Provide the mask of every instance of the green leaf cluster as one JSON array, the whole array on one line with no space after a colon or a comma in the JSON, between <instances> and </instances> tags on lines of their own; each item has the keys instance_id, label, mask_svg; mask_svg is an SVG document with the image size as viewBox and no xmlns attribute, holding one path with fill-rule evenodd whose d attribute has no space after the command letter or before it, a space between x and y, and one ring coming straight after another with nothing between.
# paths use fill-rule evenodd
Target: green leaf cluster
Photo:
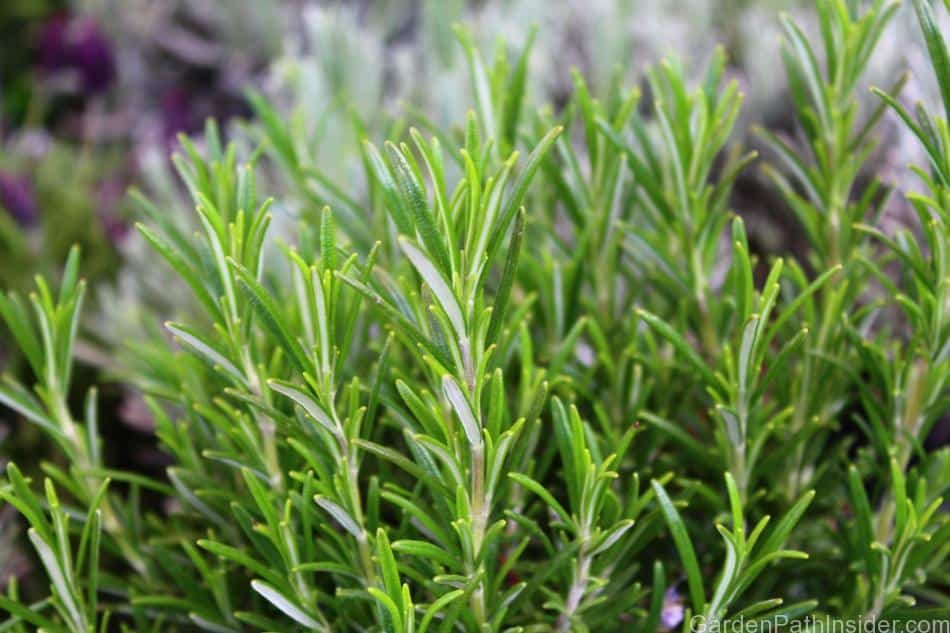
<instances>
[{"instance_id":1,"label":"green leaf cluster","mask_svg":"<svg viewBox=\"0 0 950 633\"><path fill-rule=\"evenodd\" d=\"M21 513L50 590L35 601L13 582L0 605L10 615L0 630L84 633L99 631L655 631L700 624L711 632L732 618L771 623L807 615L869 618L948 617L950 520L941 506L950 478L950 452L924 443L950 405L950 54L930 4L913 1L944 101L944 113L905 108L895 91L881 91L870 113L858 106L863 70L897 6L879 1L818 0L816 39L785 17L785 60L802 143L763 131L775 164L764 169L809 239L808 253L771 258L753 252L742 217L730 209L732 185L756 157L733 142L742 97L719 50L695 84L678 61L664 61L647 74L649 98L618 85L596 96L576 72L572 97L561 110L532 103L525 89L531 41L512 55L503 45L488 64L461 26L456 32L470 76L473 109L457 129L441 130L416 114L387 142L365 138L359 149L366 191L335 182L308 163L289 122L262 96L252 96L261 146L245 156L209 123L201 143L184 137L174 162L194 205L198 231L191 235L145 200L141 234L193 295L194 310L153 340L133 343L139 359L120 376L146 393L157 441L171 463L162 479L111 469L104 456L94 389L78 416L68 399L83 293L78 252L71 253L57 294L43 278L26 301L12 291L0 298L0 313L34 372L34 389L8 377L0 387L0 402L55 440L64 460L43 465L45 495L12 464L0 485L0 498ZM859 178L870 166L877 122L891 108L925 148L930 164L916 168L923 190L905 195L917 222L894 234L877 221L891 200L878 180ZM258 195L261 162L279 169L307 195L295 239L279 240L271 224L292 221L285 206Z\"/></svg>"}]
</instances>

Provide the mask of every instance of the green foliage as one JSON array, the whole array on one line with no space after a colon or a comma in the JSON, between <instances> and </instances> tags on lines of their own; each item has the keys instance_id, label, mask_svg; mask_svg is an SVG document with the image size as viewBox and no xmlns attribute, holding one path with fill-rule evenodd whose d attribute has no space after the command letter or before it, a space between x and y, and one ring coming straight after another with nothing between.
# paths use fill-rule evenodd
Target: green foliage
<instances>
[{"instance_id":1,"label":"green foliage","mask_svg":"<svg viewBox=\"0 0 950 633\"><path fill-rule=\"evenodd\" d=\"M752 252L743 220L729 209L733 182L755 157L730 142L742 99L719 50L695 87L677 62L663 62L648 74L651 103L617 85L595 96L578 73L564 110L532 108L525 89L530 42L510 61L503 45L488 66L463 29L456 30L468 66L474 109L457 130L435 130L424 120L408 120L387 143L364 137L360 150L367 190L350 191L309 165L293 120L283 120L263 97L252 96L261 146L245 157L209 123L202 144L184 137L174 162L195 206L198 231L191 235L145 200L141 234L193 295L194 310L165 326L167 338L133 342L136 359L120 376L147 394L157 441L171 463L162 479L108 468L100 443L95 390L77 417L68 399L84 287L73 251L57 295L42 278L26 302L13 291L0 298L0 313L34 372L34 390L9 377L0 388L0 401L57 442L63 461L44 465L46 498L11 464L0 494L30 525L29 538L49 582L49 596L33 601L14 582L0 604L11 616L1 630L88 631L558 631L671 630L692 618L710 632L734 617L765 623L809 615L903 619L916 604L935 618L948 617L948 517L941 508L950 477L950 451L924 448L925 437L950 407L950 135L946 119L919 106L912 116L893 93L880 92L879 106L858 123L858 93L863 70L895 6L829 0L818 2L821 57L798 26L786 18L786 63L804 146L764 133L782 166L766 169L807 233L811 250L802 262L790 253L769 261ZM925 191L906 195L918 223L891 235L876 222L890 200L875 179L863 184L877 121L890 106L928 151L929 169L917 169ZM272 161L307 203L291 244L275 239L271 224L288 221L286 207L258 196L259 161ZM943 96L949 93L947 46L928 3L914 3Z\"/></svg>"},{"instance_id":2,"label":"green foliage","mask_svg":"<svg viewBox=\"0 0 950 633\"><path fill-rule=\"evenodd\" d=\"M98 185L110 176L115 161L108 152L94 160L87 159L80 149L65 143L54 143L40 159L27 160L19 156L11 142L0 149L0 168L5 175L30 184L27 190L36 216L23 227L17 220L13 209L6 209L0 201L0 283L5 288L28 292L34 273L52 276L58 271L73 245L80 244L85 254L83 268L89 279L96 281L109 278L117 263L117 254L101 216Z\"/></svg>"}]
</instances>

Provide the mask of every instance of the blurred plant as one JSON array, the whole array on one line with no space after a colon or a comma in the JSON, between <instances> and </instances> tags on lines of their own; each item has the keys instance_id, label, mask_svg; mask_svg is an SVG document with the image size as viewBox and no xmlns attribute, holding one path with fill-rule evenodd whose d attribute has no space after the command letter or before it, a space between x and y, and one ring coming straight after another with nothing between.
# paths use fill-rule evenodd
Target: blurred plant
<instances>
[{"instance_id":1,"label":"blurred plant","mask_svg":"<svg viewBox=\"0 0 950 633\"><path fill-rule=\"evenodd\" d=\"M37 59L39 68L48 80L54 75L59 75L63 78L56 82L62 88L81 92L87 95L92 95L103 91L114 81L116 72L114 54L111 46L97 24L89 19L72 19L67 14L61 13L54 16L44 24L37 37Z\"/></svg>"}]
</instances>

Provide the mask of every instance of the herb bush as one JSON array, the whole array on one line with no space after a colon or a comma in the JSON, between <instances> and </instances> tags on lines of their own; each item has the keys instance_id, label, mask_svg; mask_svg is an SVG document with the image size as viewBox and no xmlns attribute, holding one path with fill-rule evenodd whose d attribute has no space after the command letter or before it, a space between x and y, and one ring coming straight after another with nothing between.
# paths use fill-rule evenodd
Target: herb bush
<instances>
[{"instance_id":1,"label":"herb bush","mask_svg":"<svg viewBox=\"0 0 950 633\"><path fill-rule=\"evenodd\" d=\"M202 148L185 138L175 163L196 207L195 232L140 196L142 235L193 294L195 309L165 327L174 340L134 340L118 377L146 391L158 443L172 463L163 479L110 468L99 434L96 389L78 407L68 397L85 288L74 249L56 291L40 277L28 299L10 291L0 302L0 312L37 379L33 391L10 377L0 386L0 401L48 435L63 459L42 464L43 486L9 464L0 494L29 523L28 538L49 581L49 596L34 596L13 581L0 600L8 631L241 631L246 630L543 631L714 629L729 619L778 623L804 617L944 620L950 615L950 525L941 496L950 482L950 451L924 445L929 432L950 407L950 54L930 4L913 1L942 97L943 112L901 105L898 82L861 109L862 72L896 4L818 1L819 33L813 40L786 17L783 58L798 119L795 141L762 129L771 156L763 168L810 243L806 257L766 260L751 252L742 219L729 210L731 185L756 157L729 144L742 97L718 52L695 87L677 62L662 62L648 74L649 99L619 85L595 99L578 73L570 102L560 111L526 104L527 47L509 60L502 48L489 65L458 29L476 105L460 130L441 130L420 119L392 142L362 144L367 199L300 162L299 131L262 97L251 97L263 137L246 160L209 125ZM301 221L293 245L272 239L270 201L259 196L254 174L265 159L302 186L313 181L335 203ZM921 190L895 193L872 176L877 122L893 111L927 151L928 164L915 167ZM917 222L895 233L879 229L881 214L903 195Z\"/></svg>"}]
</instances>

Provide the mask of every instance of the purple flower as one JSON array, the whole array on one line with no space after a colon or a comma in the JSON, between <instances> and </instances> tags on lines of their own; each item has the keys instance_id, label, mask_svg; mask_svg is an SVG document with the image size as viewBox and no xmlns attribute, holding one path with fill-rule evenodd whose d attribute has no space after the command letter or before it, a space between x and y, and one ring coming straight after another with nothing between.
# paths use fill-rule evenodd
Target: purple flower
<instances>
[{"instance_id":1,"label":"purple flower","mask_svg":"<svg viewBox=\"0 0 950 633\"><path fill-rule=\"evenodd\" d=\"M45 73L73 72L78 75L79 89L90 95L101 92L107 88L115 78L116 70L115 58L111 45L97 24L90 19L74 18L65 13L60 13L46 22L38 36L38 56L39 66Z\"/></svg>"},{"instance_id":2,"label":"purple flower","mask_svg":"<svg viewBox=\"0 0 950 633\"><path fill-rule=\"evenodd\" d=\"M179 132L190 133L200 128L200 120L193 114L189 98L185 91L181 88L176 86L165 91L161 98L162 111L163 137L166 143L171 143Z\"/></svg>"},{"instance_id":3,"label":"purple flower","mask_svg":"<svg viewBox=\"0 0 950 633\"><path fill-rule=\"evenodd\" d=\"M28 227L35 225L39 218L39 214L34 187L28 178L0 172L0 206L8 212L20 225Z\"/></svg>"},{"instance_id":4,"label":"purple flower","mask_svg":"<svg viewBox=\"0 0 950 633\"><path fill-rule=\"evenodd\" d=\"M230 94L225 90L219 92L176 86L165 89L161 97L162 119L162 136L164 141L169 144L173 143L180 132L188 134L200 131L208 118L214 118L220 121L226 121L232 117L244 117L251 114L245 100Z\"/></svg>"},{"instance_id":5,"label":"purple flower","mask_svg":"<svg viewBox=\"0 0 950 633\"><path fill-rule=\"evenodd\" d=\"M670 587L666 592L664 596L664 600L660 618L663 628L667 630L673 630L677 628L683 620L684 614L684 607L682 598L674 587Z\"/></svg>"}]
</instances>

